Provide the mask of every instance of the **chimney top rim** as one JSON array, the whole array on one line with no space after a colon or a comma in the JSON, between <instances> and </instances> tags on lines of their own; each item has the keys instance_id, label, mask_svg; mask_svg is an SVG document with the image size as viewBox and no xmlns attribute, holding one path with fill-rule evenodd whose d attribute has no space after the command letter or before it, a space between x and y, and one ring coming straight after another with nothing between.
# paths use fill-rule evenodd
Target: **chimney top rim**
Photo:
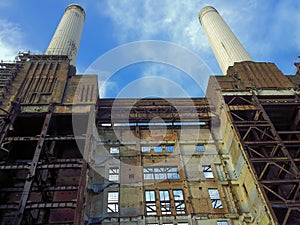
<instances>
[{"instance_id":1,"label":"chimney top rim","mask_svg":"<svg viewBox=\"0 0 300 225\"><path fill-rule=\"evenodd\" d=\"M199 15L199 20L202 25L201 21L202 19L202 18L206 13L211 12L215 12L219 14L219 12L212 6L206 5L208 6L205 6L200 10Z\"/></svg>"},{"instance_id":2,"label":"chimney top rim","mask_svg":"<svg viewBox=\"0 0 300 225\"><path fill-rule=\"evenodd\" d=\"M71 9L72 8L78 8L83 13L84 17L85 18L86 18L86 14L84 8L80 5L76 3L71 3L73 4L68 5L66 9L65 8L65 12Z\"/></svg>"}]
</instances>

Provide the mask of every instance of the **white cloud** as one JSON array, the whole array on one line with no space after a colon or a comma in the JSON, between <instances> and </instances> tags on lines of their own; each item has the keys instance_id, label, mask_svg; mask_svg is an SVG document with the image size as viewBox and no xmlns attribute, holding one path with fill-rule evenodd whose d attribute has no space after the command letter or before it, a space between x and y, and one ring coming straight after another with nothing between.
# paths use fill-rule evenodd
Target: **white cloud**
<instances>
[{"instance_id":1,"label":"white cloud","mask_svg":"<svg viewBox=\"0 0 300 225\"><path fill-rule=\"evenodd\" d=\"M0 18L0 50L1 48L0 55L0 59L3 60L14 60L18 52L16 50L20 48L22 39L22 33L20 27L16 24L13 23L6 20L1 20Z\"/></svg>"},{"instance_id":2,"label":"white cloud","mask_svg":"<svg viewBox=\"0 0 300 225\"><path fill-rule=\"evenodd\" d=\"M105 11L102 4L100 9L114 22L115 28L115 37L121 43L125 43L138 40L147 40L152 39L170 41L185 47L190 50L196 52L202 51L207 53L211 52L209 45L205 38L198 20L198 13L201 7L196 1L153 1L147 0L142 2L135 0L116 1L106 1ZM188 86L188 82L183 73L183 72L171 70L159 65L146 66L140 77L145 81L145 77L150 76L159 76L165 80L174 81L182 86L182 90L187 89L189 95L195 96L201 94L201 90ZM171 97L180 97L183 93L174 92L174 85L165 85L164 88L152 79L147 79L147 83L140 81L135 85L142 85L142 88L137 88L133 91L131 96L142 95L148 90L155 90L157 94ZM184 60L177 54L178 60ZM109 87L105 90L109 91Z\"/></svg>"},{"instance_id":3,"label":"white cloud","mask_svg":"<svg viewBox=\"0 0 300 225\"><path fill-rule=\"evenodd\" d=\"M115 29L114 36L120 43L126 43L134 41L153 39L172 42L185 47L196 53L210 68L213 74L220 74L221 72L214 57L211 49L198 20L198 14L201 8L206 5L211 5L216 8L255 61L266 61L275 62L279 68L283 67L283 72L289 69L291 59L286 55L293 55L296 57L300 49L300 40L298 37L298 31L297 22L300 18L299 12L300 6L297 2L290 0L276 2L272 1L263 3L258 0L244 0L236 1L230 0L226 1L222 0L206 0L200 1L188 0L184 1L178 0L168 0L160 1L146 0L142 1L138 0L110 0L101 5L101 14L107 16L113 23ZM159 75L167 79L173 79L185 86L187 82L179 73L171 75L166 69L156 65L146 68L140 77L144 78L147 75ZM154 87L151 79L147 85L160 90L159 86ZM171 94L168 91L164 90L165 94Z\"/></svg>"},{"instance_id":4,"label":"white cloud","mask_svg":"<svg viewBox=\"0 0 300 225\"><path fill-rule=\"evenodd\" d=\"M200 1L188 0L184 1L178 0L170 0L158 1L146 0L142 1L138 0L126 0L122 1L114 0L106 1L105 10L101 7L102 12L114 22L115 26L115 37L122 43L139 40L148 39L155 39L171 41L184 46L197 53L211 66L213 71L218 73L219 69L216 65L216 61L213 57L207 40L198 21L198 14L200 9L205 5L212 5L217 9L238 37L253 58L259 61L264 60L278 61L282 60L280 56L281 50L287 47L291 49L293 46L300 50L300 42L298 37L298 25L300 5L295 1L291 0L281 1L268 1L262 2L258 0L244 0L236 1L212 0ZM213 64L210 60L214 60Z\"/></svg>"},{"instance_id":5,"label":"white cloud","mask_svg":"<svg viewBox=\"0 0 300 225\"><path fill-rule=\"evenodd\" d=\"M122 43L129 40L133 41L139 39L154 39L158 38L162 40L174 41L175 43L183 45L187 47L193 47L191 50L199 49L204 46L208 47L208 44L202 41L203 35L200 31L200 25L198 21L198 13L199 9L197 1L156 1L144 0L146 1L133 0L117 1L113 0L111 1L107 1L107 9L103 12L113 20L116 26L116 30L117 36Z\"/></svg>"}]
</instances>

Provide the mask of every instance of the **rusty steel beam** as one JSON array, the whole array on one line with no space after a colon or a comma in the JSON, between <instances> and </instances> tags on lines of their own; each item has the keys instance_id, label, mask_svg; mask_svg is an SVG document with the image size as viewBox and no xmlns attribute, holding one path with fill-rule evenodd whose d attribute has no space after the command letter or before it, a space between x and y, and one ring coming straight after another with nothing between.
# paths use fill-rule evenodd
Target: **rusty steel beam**
<instances>
[{"instance_id":1,"label":"rusty steel beam","mask_svg":"<svg viewBox=\"0 0 300 225\"><path fill-rule=\"evenodd\" d=\"M169 103L168 99L163 99L159 100L155 99L122 99L122 101L116 101L114 106L114 99L100 99L99 102L97 119L100 121L110 122L112 113L116 121L112 122L147 122L155 117L159 117L165 120L165 122L184 121L204 120L209 122L212 115L213 107L209 105L208 101L205 99L188 99L188 101L184 99L172 99ZM191 100L195 104L191 106L190 103Z\"/></svg>"},{"instance_id":2,"label":"rusty steel beam","mask_svg":"<svg viewBox=\"0 0 300 225\"><path fill-rule=\"evenodd\" d=\"M93 137L93 129L96 119L95 114L96 114L94 106L90 106L90 111L88 115L88 124L86 134L86 139L83 152L83 161L82 166L79 183L79 187L77 195L77 206L75 210L74 223L76 225L81 225L83 220L83 213L85 201L85 196L87 178L86 180L88 165L88 164L87 160L91 159L89 154L92 147L92 143L95 143Z\"/></svg>"},{"instance_id":3,"label":"rusty steel beam","mask_svg":"<svg viewBox=\"0 0 300 225\"><path fill-rule=\"evenodd\" d=\"M12 102L12 105L9 111L6 116L2 119L3 121L3 123L1 123L0 130L0 147L3 142L7 134L7 132L9 128L14 122L17 116L17 115L20 111L20 103L18 102Z\"/></svg>"},{"instance_id":4,"label":"rusty steel beam","mask_svg":"<svg viewBox=\"0 0 300 225\"><path fill-rule=\"evenodd\" d=\"M267 157L263 156L265 157L259 158L252 157L250 160L253 162L280 162L278 161L283 162L288 162L289 160L289 158L285 157ZM294 159L294 161L298 161L296 162L300 161L300 157L299 159Z\"/></svg>"},{"instance_id":5,"label":"rusty steel beam","mask_svg":"<svg viewBox=\"0 0 300 225\"><path fill-rule=\"evenodd\" d=\"M76 208L76 204L77 205L75 201L69 201L67 202L54 202L48 203L40 202L32 203L28 203L25 207L26 210L31 209L43 209L50 208L48 209L61 208ZM0 204L0 210L15 210L19 209L18 204L12 203L10 204Z\"/></svg>"},{"instance_id":6,"label":"rusty steel beam","mask_svg":"<svg viewBox=\"0 0 300 225\"><path fill-rule=\"evenodd\" d=\"M288 201L284 202L276 201L270 201L273 206L275 207L286 208L295 209L299 210L300 206L300 201Z\"/></svg>"},{"instance_id":7,"label":"rusty steel beam","mask_svg":"<svg viewBox=\"0 0 300 225\"><path fill-rule=\"evenodd\" d=\"M276 110L276 104L279 105L289 104L285 100L279 101L275 100L271 103L266 101L263 105L258 98L253 94L251 101L247 99L246 100L241 97L233 96L226 96L225 100L229 106L230 113L234 127L238 133L239 137L249 159L251 166L256 173L257 178L264 195L268 203L269 207L277 210L281 208L288 210L281 213L271 210L273 217L277 219L281 224L285 225L289 221L291 214L291 210L300 206L296 196L300 196L299 189L300 184L298 167L300 159L292 157L287 146L300 146L300 141L297 137L291 140L291 137L281 139L281 135L287 134L289 135L294 134L295 135L300 134L300 132L293 130L286 130L277 132L273 123L264 108L267 106L270 113L270 104ZM280 123L276 114L276 123ZM278 192L279 189L286 192ZM299 101L294 104L300 105ZM244 104L248 107L240 106ZM276 201L272 198L276 197ZM274 97L278 99L278 96Z\"/></svg>"},{"instance_id":8,"label":"rusty steel beam","mask_svg":"<svg viewBox=\"0 0 300 225\"><path fill-rule=\"evenodd\" d=\"M80 168L82 164L82 160L80 159L62 159L60 160L54 160L49 163L41 162L37 162L36 165L36 169L63 169L72 168L77 169L75 168ZM17 163L7 163L3 165L0 165L0 169L3 170L27 170L31 168L31 162L23 162L23 164Z\"/></svg>"},{"instance_id":9,"label":"rusty steel beam","mask_svg":"<svg viewBox=\"0 0 300 225\"><path fill-rule=\"evenodd\" d=\"M35 177L39 159L44 146L45 138L46 134L47 134L51 119L53 112L53 106L49 106L49 111L46 115L44 121L40 135L40 139L38 141L30 167L28 173L20 201L18 206L16 215L14 221L14 225L21 225L22 223L23 217L26 207L27 201L29 197L31 188Z\"/></svg>"},{"instance_id":10,"label":"rusty steel beam","mask_svg":"<svg viewBox=\"0 0 300 225\"><path fill-rule=\"evenodd\" d=\"M61 141L78 140L85 140L86 137L84 136L68 136L48 136L48 134L45 138L46 141ZM8 141L37 141L41 138L39 137L7 137L3 140Z\"/></svg>"},{"instance_id":11,"label":"rusty steel beam","mask_svg":"<svg viewBox=\"0 0 300 225\"><path fill-rule=\"evenodd\" d=\"M41 187L43 188L39 187L32 186L31 191L32 192L41 192L41 190L44 191L54 191L52 192L61 191L73 191L78 190L78 186L55 186ZM21 192L23 191L23 187L10 187L6 188L0 188L0 192Z\"/></svg>"}]
</instances>

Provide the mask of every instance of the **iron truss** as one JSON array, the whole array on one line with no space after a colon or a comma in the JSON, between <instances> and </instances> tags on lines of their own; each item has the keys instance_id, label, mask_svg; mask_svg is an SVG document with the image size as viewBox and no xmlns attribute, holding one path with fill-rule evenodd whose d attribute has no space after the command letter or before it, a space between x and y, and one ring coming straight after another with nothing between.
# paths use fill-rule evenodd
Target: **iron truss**
<instances>
[{"instance_id":1,"label":"iron truss","mask_svg":"<svg viewBox=\"0 0 300 225\"><path fill-rule=\"evenodd\" d=\"M90 133L75 136L72 130L67 129L67 133L58 131L57 125L53 125L56 117L54 110L55 105L49 105L49 112L31 115L42 125L37 125L38 129L37 134L30 132L28 136L18 133L22 129L33 129L34 125L31 128L21 124L20 119L24 113L20 112L20 104L14 102L11 107L10 111L5 111L6 115L0 118L0 146L4 152L0 161L0 167L1 175L11 174L13 178L9 179L8 183L3 182L0 186L0 223L4 225L3 219L15 225L34 224L40 224L43 218L42 224L50 223L49 218L55 217L55 211L60 210L65 216L72 212L74 215L71 223L69 218L55 224L81 224L83 219L84 195L86 178L87 164L84 159L76 154L77 148L73 147L75 152L65 158L60 158L53 153L56 143L73 143L77 140L84 142L86 138L91 136ZM8 155L12 154L12 149L21 154L22 152L31 151L31 147L33 151L31 159L31 153L26 153L26 157L22 156L16 158L9 158ZM71 173L72 178L64 177L64 172ZM56 128L55 132L50 131L53 126ZM85 147L87 150L90 142L87 142ZM30 143L30 148L25 148L27 143ZM18 144L18 149L12 144ZM73 181L75 175L79 177ZM18 179L14 177L18 174ZM10 148L5 149L6 145ZM19 128L16 124L19 123ZM16 198L11 196L18 196Z\"/></svg>"},{"instance_id":2,"label":"iron truss","mask_svg":"<svg viewBox=\"0 0 300 225\"><path fill-rule=\"evenodd\" d=\"M146 99L99 99L99 105L97 119L102 123L107 123L116 122L120 123L125 122L135 123L142 122L149 122L152 118L158 117L164 120L164 122L185 122L198 121L203 122L207 125L209 125L212 117L217 117L212 114L213 110L213 106L210 106L208 102L205 98L185 99L184 98L180 99L172 98L174 99L154 99L148 98Z\"/></svg>"},{"instance_id":3,"label":"iron truss","mask_svg":"<svg viewBox=\"0 0 300 225\"><path fill-rule=\"evenodd\" d=\"M300 115L299 111L300 107L300 102L298 96L257 96L253 94L252 96L225 96L225 101L229 110L233 124L238 134L246 154L252 167L256 174L256 178L272 212L274 218L276 218L279 224L285 225L292 224L300 224L300 175L299 171L300 165L300 136L299 125Z\"/></svg>"}]
</instances>

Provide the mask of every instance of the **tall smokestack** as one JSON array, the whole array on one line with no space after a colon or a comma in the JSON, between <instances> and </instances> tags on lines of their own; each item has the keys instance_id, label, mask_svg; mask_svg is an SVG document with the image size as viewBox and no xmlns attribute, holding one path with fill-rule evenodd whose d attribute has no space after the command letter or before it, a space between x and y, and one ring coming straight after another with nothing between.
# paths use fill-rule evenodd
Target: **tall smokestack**
<instances>
[{"instance_id":1,"label":"tall smokestack","mask_svg":"<svg viewBox=\"0 0 300 225\"><path fill-rule=\"evenodd\" d=\"M233 65L235 61L236 62L248 61L252 61L251 57L247 52L234 34L220 15L216 9L210 6L205 6L207 7L202 8L199 14L199 20L208 39L210 43L216 58L223 73L226 74L228 67Z\"/></svg>"},{"instance_id":2,"label":"tall smokestack","mask_svg":"<svg viewBox=\"0 0 300 225\"><path fill-rule=\"evenodd\" d=\"M66 9L55 32L45 53L47 55L68 55L70 60L70 64L75 66L76 61L82 32L83 27L86 15L84 9L80 5L76 4L70 4Z\"/></svg>"}]
</instances>

